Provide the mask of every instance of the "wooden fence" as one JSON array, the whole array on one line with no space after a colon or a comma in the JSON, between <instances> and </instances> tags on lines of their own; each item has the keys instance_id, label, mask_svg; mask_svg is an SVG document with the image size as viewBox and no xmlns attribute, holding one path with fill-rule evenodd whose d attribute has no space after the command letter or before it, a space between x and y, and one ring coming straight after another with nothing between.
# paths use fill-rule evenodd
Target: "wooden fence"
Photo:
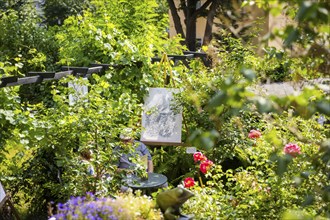
<instances>
[{"instance_id":1,"label":"wooden fence","mask_svg":"<svg viewBox=\"0 0 330 220\"><path fill-rule=\"evenodd\" d=\"M9 76L5 76L0 79L0 88L5 87L28 84L39 83L44 82L42 81L58 80L68 75L71 75L84 77L88 77L92 74L99 74L103 73L111 67L119 69L126 67L123 65L97 64L93 63L88 67L80 67L62 66L60 72L28 72L25 77ZM185 51L183 55L167 55L169 60L171 60L175 63L173 64L177 66L180 61L189 68L189 60L196 58L200 58L207 67L209 64L206 53L195 52L191 51ZM151 58L151 63L160 62L161 58L157 57L153 57L155 58ZM134 64L138 67L142 67L143 63L141 62L137 62Z\"/></svg>"}]
</instances>

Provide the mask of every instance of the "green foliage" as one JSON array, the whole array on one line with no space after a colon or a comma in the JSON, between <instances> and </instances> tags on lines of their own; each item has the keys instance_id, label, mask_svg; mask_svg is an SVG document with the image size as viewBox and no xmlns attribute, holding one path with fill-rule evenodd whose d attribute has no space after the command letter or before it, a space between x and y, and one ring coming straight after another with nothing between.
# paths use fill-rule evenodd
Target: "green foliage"
<instances>
[{"instance_id":1,"label":"green foliage","mask_svg":"<svg viewBox=\"0 0 330 220\"><path fill-rule=\"evenodd\" d=\"M63 24L64 20L68 17L72 15L76 15L81 13L84 9L88 8L90 0L86 0L45 0L43 5L42 6L44 12L45 20L44 22L49 25L59 25Z\"/></svg>"},{"instance_id":2,"label":"green foliage","mask_svg":"<svg viewBox=\"0 0 330 220\"><path fill-rule=\"evenodd\" d=\"M235 70L239 70L242 66L248 68L252 66L256 60L255 59L255 51L254 53L253 48L252 46L248 44L244 45L242 39L235 39L229 35L227 36L217 42L217 46L218 44L220 49L219 54L220 62L218 66L224 70L228 70L230 67L232 70L232 74ZM232 64L237 64L233 67Z\"/></svg>"},{"instance_id":3,"label":"green foliage","mask_svg":"<svg viewBox=\"0 0 330 220\"><path fill-rule=\"evenodd\" d=\"M257 6L269 11L272 16L277 16L281 14L285 16L292 21L283 28L272 30L265 36L265 40L272 40L278 37L283 40L283 46L286 51L292 50L296 52L296 56L304 60L304 59L308 58L307 60L310 65L321 65L317 69L325 75L329 72L329 66L328 62L329 58L329 53L326 48L329 46L329 29L328 27L330 15L329 13L330 5L328 1L309 1L293 0L289 2L284 0L272 1L264 0L260 1L244 0L243 5L251 4L252 5L256 4Z\"/></svg>"},{"instance_id":4,"label":"green foliage","mask_svg":"<svg viewBox=\"0 0 330 220\"><path fill-rule=\"evenodd\" d=\"M257 83L269 80L278 81L305 78L314 78L320 76L318 67L324 63L325 57L318 59L297 57L293 59L287 52L268 48L264 57L257 56L251 47L244 45L240 39L225 38L218 56L220 63L211 69L205 68L199 60L190 61L190 68L180 65L170 68L168 63L151 65L150 57L165 52L181 53L183 48L179 44L179 38L167 40L165 29L166 16L156 14L158 7L155 0L133 1L91 1L92 7L66 19L63 26L50 29L39 25L35 13L26 9L19 13L11 10L2 13L0 26L4 31L0 39L1 54L0 67L1 74L22 74L29 70L47 70L58 60L60 65L88 65L95 62L112 64L103 76L94 75L89 81L69 77L57 83L42 84L38 93L50 89L52 100L48 102L22 102L17 94L19 87L0 89L0 162L1 182L13 193L15 202L24 197L29 217L46 217L46 206L49 201L64 202L72 195L80 196L91 190L99 195L112 195L121 185L115 166L118 156L114 149L118 144L117 137L123 127L129 126L139 131L143 99L149 87L176 87L183 91L176 97L183 111L183 141L188 145L195 146L217 164L208 174L202 177L207 187L194 187L195 199L186 205L184 213L194 213L197 219L216 218L268 219L289 218L294 213L304 216L329 217L328 203L329 199L329 141L329 125L321 126L316 121L321 114L329 121L329 95L316 88L305 88L300 94L283 97L262 97L251 92L250 88ZM183 177L196 175L195 164L183 147L163 147L152 150L156 171L167 174L170 184L177 185ZM302 39L299 43L310 47L312 38L317 42L326 36L323 16L317 22L317 15L326 14L323 5L298 1L301 9L308 13L304 16L293 7L288 11L293 15L298 15L299 25L278 35L288 38L287 46L298 39L290 33L305 33L305 28L317 24L318 35L301 35ZM71 81L88 86L90 92L85 96L80 96L74 105L70 105L68 97L76 92L65 85ZM80 152L85 150L93 151L93 156L89 163L95 168L95 175L88 175L86 167L81 161ZM295 158L283 154L283 146L290 142L298 143L303 153ZM259 140L248 139L247 134L252 129L259 129L263 135ZM164 72L171 76L169 85L164 85ZM227 164L235 160L235 164Z\"/></svg>"},{"instance_id":5,"label":"green foliage","mask_svg":"<svg viewBox=\"0 0 330 220\"><path fill-rule=\"evenodd\" d=\"M17 10L17 11L21 9L21 8L26 2L22 0L4 0L0 2L0 9L3 10L8 10L10 9Z\"/></svg>"},{"instance_id":6,"label":"green foliage","mask_svg":"<svg viewBox=\"0 0 330 220\"><path fill-rule=\"evenodd\" d=\"M136 126L139 120L136 116L141 114L141 108L137 101L137 97L134 94L122 93L118 99L113 99L111 93L108 89L110 85L106 81L106 76L103 77L95 76L94 80L98 83L91 86L87 96L79 98L75 105L69 105L68 95L74 93L73 89L59 85L53 88L52 92L55 105L49 109L40 104L34 108L36 121L32 124L36 136L29 136L30 140L26 144L32 148L34 152L34 156L23 165L20 175L23 176L17 182L16 187L29 195L33 206L29 210L33 213L45 213L46 204L51 201L62 202L68 199L70 195L81 195L87 191L103 195L111 193L118 189L119 183L116 176L116 163L118 156L114 150L117 141L117 137L124 125L129 125ZM95 170L95 176L87 176L86 167L81 165L81 160L79 155L82 150L89 150L93 152L91 162ZM86 85L85 79L75 80L76 84ZM66 82L73 80L73 77L63 80ZM34 184L33 190L30 190Z\"/></svg>"},{"instance_id":7,"label":"green foliage","mask_svg":"<svg viewBox=\"0 0 330 220\"><path fill-rule=\"evenodd\" d=\"M217 44L221 48L218 56L220 60L216 64L218 69L224 71L227 75L240 76L235 74L241 68L251 68L255 70L259 81L263 83L291 81L296 81L303 79L307 80L317 78L322 76L322 66L327 62L325 58L303 57L292 57L289 53L284 50L280 50L273 47L267 47L263 48L265 55L261 57L258 56L254 50L254 47L249 44L243 44L243 39L236 39L228 36L218 41Z\"/></svg>"},{"instance_id":8,"label":"green foliage","mask_svg":"<svg viewBox=\"0 0 330 220\"><path fill-rule=\"evenodd\" d=\"M51 32L44 27L40 25L40 20L38 17L37 13L30 4L25 4L20 11L9 10L0 12L0 27L2 31L0 38L0 61L16 68L7 69L6 74L15 75L24 75L29 71L40 71L48 69L48 70L52 70L56 61L56 55L57 47ZM4 74L4 72L0 70L0 75Z\"/></svg>"},{"instance_id":9,"label":"green foliage","mask_svg":"<svg viewBox=\"0 0 330 220\"><path fill-rule=\"evenodd\" d=\"M132 66L139 62L146 64L155 51L160 53L169 49L165 40L166 35L165 24L167 17L159 18L155 11L158 6L155 0L146 0L138 2L128 1L109 1L105 5L103 1L92 1L92 5L96 8L85 12L81 15L69 17L65 22L60 31L56 36L61 46L60 53L60 64L71 65L87 65L93 62Z\"/></svg>"},{"instance_id":10,"label":"green foliage","mask_svg":"<svg viewBox=\"0 0 330 220\"><path fill-rule=\"evenodd\" d=\"M5 153L7 153L7 151L5 147L6 141L10 139L13 135L15 127L18 121L17 120L17 115L21 113L20 108L20 100L17 94L17 89L8 88L0 90L0 153L0 162L2 163L5 158Z\"/></svg>"}]
</instances>

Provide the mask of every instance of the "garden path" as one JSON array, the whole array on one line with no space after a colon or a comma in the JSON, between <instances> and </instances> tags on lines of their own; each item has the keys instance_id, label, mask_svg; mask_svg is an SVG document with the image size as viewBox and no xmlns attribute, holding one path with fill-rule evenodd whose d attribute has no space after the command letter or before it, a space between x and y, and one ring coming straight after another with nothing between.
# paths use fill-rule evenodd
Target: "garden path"
<instances>
[{"instance_id":1,"label":"garden path","mask_svg":"<svg viewBox=\"0 0 330 220\"><path fill-rule=\"evenodd\" d=\"M255 86L250 88L251 90L257 94L262 95L275 95L279 97L283 97L288 95L299 94L305 87L313 85L317 85L318 86L328 94L330 94L330 78L320 78L312 80L306 81L292 82L294 81L287 82L273 83L269 83Z\"/></svg>"}]
</instances>

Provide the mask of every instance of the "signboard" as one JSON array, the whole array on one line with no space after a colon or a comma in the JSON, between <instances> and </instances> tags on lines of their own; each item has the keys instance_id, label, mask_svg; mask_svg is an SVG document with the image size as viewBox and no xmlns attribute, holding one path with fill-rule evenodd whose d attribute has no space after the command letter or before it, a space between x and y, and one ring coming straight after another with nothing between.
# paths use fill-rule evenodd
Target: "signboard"
<instances>
[{"instance_id":1,"label":"signboard","mask_svg":"<svg viewBox=\"0 0 330 220\"><path fill-rule=\"evenodd\" d=\"M173 94L180 92L178 89L158 88L149 88L149 95L145 99L145 100L142 118L142 126L141 141L146 143L155 144L153 145L176 143L176 144L181 143L182 116L182 110L174 107L174 103Z\"/></svg>"},{"instance_id":2,"label":"signboard","mask_svg":"<svg viewBox=\"0 0 330 220\"><path fill-rule=\"evenodd\" d=\"M88 89L87 85L79 83L75 82L69 82L68 85L69 89L70 87L72 88L76 91L75 92L74 94L69 94L69 103L70 105L74 105L75 102L81 97L86 96L84 95L88 94ZM82 79L88 81L87 77ZM85 83L87 84L87 82Z\"/></svg>"},{"instance_id":3,"label":"signboard","mask_svg":"<svg viewBox=\"0 0 330 220\"><path fill-rule=\"evenodd\" d=\"M196 153L197 149L196 151L196 147L187 147L186 150L187 155L188 154L192 154Z\"/></svg>"}]
</instances>

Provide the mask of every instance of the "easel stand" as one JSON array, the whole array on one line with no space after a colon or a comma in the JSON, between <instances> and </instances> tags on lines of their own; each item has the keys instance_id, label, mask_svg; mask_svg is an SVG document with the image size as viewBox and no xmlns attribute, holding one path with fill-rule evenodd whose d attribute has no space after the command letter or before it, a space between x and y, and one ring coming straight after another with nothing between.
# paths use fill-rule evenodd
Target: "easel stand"
<instances>
[{"instance_id":1,"label":"easel stand","mask_svg":"<svg viewBox=\"0 0 330 220\"><path fill-rule=\"evenodd\" d=\"M0 220L20 220L20 218L17 211L14 206L9 197L6 193L0 182Z\"/></svg>"},{"instance_id":2,"label":"easel stand","mask_svg":"<svg viewBox=\"0 0 330 220\"><path fill-rule=\"evenodd\" d=\"M6 196L4 200L0 203L0 220L20 220L18 213L8 196Z\"/></svg>"}]
</instances>

